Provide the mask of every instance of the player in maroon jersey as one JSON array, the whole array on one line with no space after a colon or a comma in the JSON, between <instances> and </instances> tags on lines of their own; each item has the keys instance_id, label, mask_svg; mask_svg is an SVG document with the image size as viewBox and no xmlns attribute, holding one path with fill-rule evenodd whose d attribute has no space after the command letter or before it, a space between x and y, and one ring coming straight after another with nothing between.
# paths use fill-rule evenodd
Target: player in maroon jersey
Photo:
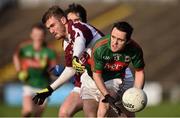
<instances>
[{"instance_id":1,"label":"player in maroon jersey","mask_svg":"<svg viewBox=\"0 0 180 118\"><path fill-rule=\"evenodd\" d=\"M88 56L88 50L91 46L97 39L101 38L102 34L93 27L85 23L80 22L74 22L70 20L68 21L65 14L63 10L57 6L53 6L45 13L42 19L43 22L49 30L51 34L55 35L54 36L57 40L62 39L64 39L64 45L63 45L65 53L65 60L66 66L64 70L57 80L49 86L41 91L39 91L35 97L33 99L36 104L42 104L47 97L51 95L53 91L59 87L73 76L75 75L76 71L72 66L72 62L78 62L80 56L84 54L83 52L85 49ZM59 117L60 116L73 116L80 108L76 107L78 106L77 98L80 99L80 97L75 95L74 93L71 93L68 100L68 105L71 107L68 109L69 113L62 114L64 113L60 111ZM80 90L80 84L78 81L76 84L75 82L75 87L79 87ZM82 70L78 71L81 72L81 71Z\"/></svg>"}]
</instances>

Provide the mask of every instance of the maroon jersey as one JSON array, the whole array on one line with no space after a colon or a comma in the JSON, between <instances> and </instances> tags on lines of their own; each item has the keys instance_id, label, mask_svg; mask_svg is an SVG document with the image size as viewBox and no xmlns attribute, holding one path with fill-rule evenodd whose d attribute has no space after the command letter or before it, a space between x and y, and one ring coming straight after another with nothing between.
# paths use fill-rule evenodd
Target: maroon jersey
<instances>
[{"instance_id":1,"label":"maroon jersey","mask_svg":"<svg viewBox=\"0 0 180 118\"><path fill-rule=\"evenodd\" d=\"M103 34L93 27L85 23L79 22L75 22L69 21L68 24L68 38L64 40L64 44L63 45L65 53L65 62L67 67L72 67L72 62L73 56L76 56L80 58L80 57L86 49L92 47L92 46L96 41L96 40L100 39L103 35ZM80 76L78 75L74 76L76 77L75 82L75 86L79 86L80 88Z\"/></svg>"}]
</instances>

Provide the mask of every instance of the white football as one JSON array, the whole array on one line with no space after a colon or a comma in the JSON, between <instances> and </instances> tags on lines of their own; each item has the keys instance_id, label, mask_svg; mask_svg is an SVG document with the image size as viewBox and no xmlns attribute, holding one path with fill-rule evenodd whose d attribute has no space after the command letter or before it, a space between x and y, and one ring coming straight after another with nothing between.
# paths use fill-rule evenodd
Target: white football
<instances>
[{"instance_id":1,"label":"white football","mask_svg":"<svg viewBox=\"0 0 180 118\"><path fill-rule=\"evenodd\" d=\"M128 111L132 112L136 112L140 111L144 109L147 103L147 96L145 92L141 89L135 88L129 88L129 89L125 91L122 97L122 101L123 105Z\"/></svg>"}]
</instances>

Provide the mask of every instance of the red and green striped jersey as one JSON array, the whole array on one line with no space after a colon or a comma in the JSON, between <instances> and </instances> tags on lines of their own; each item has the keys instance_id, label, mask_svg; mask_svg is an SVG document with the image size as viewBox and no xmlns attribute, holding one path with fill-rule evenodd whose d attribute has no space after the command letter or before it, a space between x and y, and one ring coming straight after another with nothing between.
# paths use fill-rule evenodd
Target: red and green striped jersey
<instances>
[{"instance_id":1,"label":"red and green striped jersey","mask_svg":"<svg viewBox=\"0 0 180 118\"><path fill-rule=\"evenodd\" d=\"M143 53L142 49L136 42L132 40L128 43L125 46L122 50L117 52L113 52L111 51L110 40L111 35L106 35L106 36L102 38L96 42L92 49L91 66L91 70L94 72L98 73L102 73L102 76L104 80L105 81L117 78L121 78L124 79L125 75L125 70L132 61L132 63L135 69L143 69L145 65L143 57ZM90 69L86 69L89 70L90 72ZM88 73L90 73L89 71Z\"/></svg>"}]
</instances>

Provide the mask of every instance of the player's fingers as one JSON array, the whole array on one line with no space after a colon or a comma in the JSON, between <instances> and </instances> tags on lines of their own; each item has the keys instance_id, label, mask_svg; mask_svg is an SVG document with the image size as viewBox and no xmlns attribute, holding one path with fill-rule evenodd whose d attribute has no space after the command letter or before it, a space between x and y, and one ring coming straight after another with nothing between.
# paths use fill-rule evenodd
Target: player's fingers
<instances>
[{"instance_id":1,"label":"player's fingers","mask_svg":"<svg viewBox=\"0 0 180 118\"><path fill-rule=\"evenodd\" d=\"M38 97L36 96L34 96L33 99L32 99L35 104L39 103L38 102Z\"/></svg>"},{"instance_id":2,"label":"player's fingers","mask_svg":"<svg viewBox=\"0 0 180 118\"><path fill-rule=\"evenodd\" d=\"M84 68L85 70L85 66L81 66L83 70Z\"/></svg>"},{"instance_id":3,"label":"player's fingers","mask_svg":"<svg viewBox=\"0 0 180 118\"><path fill-rule=\"evenodd\" d=\"M76 71L79 73L83 73L85 71L81 69L80 71L80 69Z\"/></svg>"},{"instance_id":4,"label":"player's fingers","mask_svg":"<svg viewBox=\"0 0 180 118\"><path fill-rule=\"evenodd\" d=\"M120 111L119 107L118 107L114 104L113 103L109 103L110 106L118 115Z\"/></svg>"},{"instance_id":5,"label":"player's fingers","mask_svg":"<svg viewBox=\"0 0 180 118\"><path fill-rule=\"evenodd\" d=\"M120 108L113 104L112 106L112 104L110 105L113 110L119 115L121 114L121 112Z\"/></svg>"},{"instance_id":6,"label":"player's fingers","mask_svg":"<svg viewBox=\"0 0 180 118\"><path fill-rule=\"evenodd\" d=\"M39 98L37 102L37 105L41 105L40 102L41 99Z\"/></svg>"},{"instance_id":7,"label":"player's fingers","mask_svg":"<svg viewBox=\"0 0 180 118\"><path fill-rule=\"evenodd\" d=\"M42 105L44 103L44 99L39 99L38 104L38 105Z\"/></svg>"},{"instance_id":8,"label":"player's fingers","mask_svg":"<svg viewBox=\"0 0 180 118\"><path fill-rule=\"evenodd\" d=\"M39 105L42 105L43 104L45 99L40 99L39 101Z\"/></svg>"}]
</instances>

